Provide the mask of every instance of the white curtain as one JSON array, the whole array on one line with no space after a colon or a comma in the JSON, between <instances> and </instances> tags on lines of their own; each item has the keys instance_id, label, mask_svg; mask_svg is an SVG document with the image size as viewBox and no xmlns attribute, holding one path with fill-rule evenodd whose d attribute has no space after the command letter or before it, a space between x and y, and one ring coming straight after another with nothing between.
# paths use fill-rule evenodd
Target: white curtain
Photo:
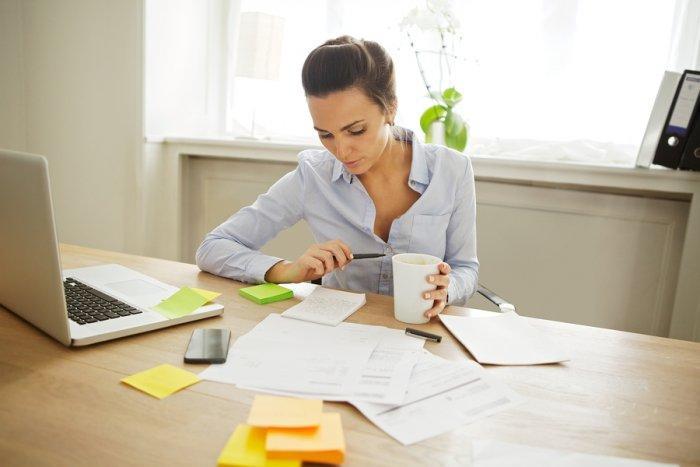
<instances>
[{"instance_id":1,"label":"white curtain","mask_svg":"<svg viewBox=\"0 0 700 467\"><path fill-rule=\"evenodd\" d=\"M694 0L505 0L463 0L452 3L464 37L459 52L463 59L450 82L465 95L457 108L472 128L467 153L511 158L573 161L632 165L664 70L700 67L700 1ZM399 105L398 123L421 134L417 118L430 104L418 72L413 53L398 23L415 6L425 6L425 1L329 0L148 0L147 44L167 44L170 39L162 37L165 30L182 46L183 55L173 68L172 47L166 63L153 46L147 52L147 102L159 117L147 119L162 132L222 134L226 136L250 136L255 121L255 136L262 139L304 141L317 145L300 82L301 64L310 50L327 39L343 33L374 40L386 47L396 64ZM283 18L283 42L278 80L263 80L236 76L237 24L240 13L252 11ZM227 29L222 35L216 31L218 11L223 13ZM177 124L167 129L168 112L178 112ZM210 57L225 57L221 65ZM164 20L178 23L163 26Z\"/></svg>"},{"instance_id":2,"label":"white curtain","mask_svg":"<svg viewBox=\"0 0 700 467\"><path fill-rule=\"evenodd\" d=\"M669 52L668 69L674 71L681 72L686 69L700 70L700 1L696 0L676 0L672 30L673 34Z\"/></svg>"}]
</instances>

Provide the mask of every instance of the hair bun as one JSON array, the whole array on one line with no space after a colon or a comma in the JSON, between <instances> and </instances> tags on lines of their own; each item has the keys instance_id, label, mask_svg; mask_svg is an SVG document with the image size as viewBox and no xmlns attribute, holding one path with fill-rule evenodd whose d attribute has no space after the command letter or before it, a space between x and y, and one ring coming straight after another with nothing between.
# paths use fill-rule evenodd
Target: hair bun
<instances>
[{"instance_id":1,"label":"hair bun","mask_svg":"<svg viewBox=\"0 0 700 467\"><path fill-rule=\"evenodd\" d=\"M383 47L376 42L358 39L348 35L344 35L327 41L315 49L307 56L302 71L302 83L307 96L323 97L333 92L341 91L353 87L358 87L386 113L392 112L396 108L395 77L392 59Z\"/></svg>"}]
</instances>

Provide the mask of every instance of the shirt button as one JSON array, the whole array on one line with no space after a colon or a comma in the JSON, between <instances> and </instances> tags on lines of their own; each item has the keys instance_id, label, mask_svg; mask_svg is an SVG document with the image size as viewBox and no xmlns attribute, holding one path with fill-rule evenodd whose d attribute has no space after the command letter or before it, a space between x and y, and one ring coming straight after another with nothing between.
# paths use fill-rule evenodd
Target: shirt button
<instances>
[{"instance_id":1,"label":"shirt button","mask_svg":"<svg viewBox=\"0 0 700 467\"><path fill-rule=\"evenodd\" d=\"M388 277L388 274L384 273L383 275L382 273L382 278L385 279L389 278Z\"/></svg>"}]
</instances>

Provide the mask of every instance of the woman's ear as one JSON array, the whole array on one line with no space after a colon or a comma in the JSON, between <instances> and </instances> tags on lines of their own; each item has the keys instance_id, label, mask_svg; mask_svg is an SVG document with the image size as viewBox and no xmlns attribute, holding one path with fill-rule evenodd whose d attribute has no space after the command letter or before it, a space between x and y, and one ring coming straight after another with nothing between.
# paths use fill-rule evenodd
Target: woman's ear
<instances>
[{"instance_id":1,"label":"woman's ear","mask_svg":"<svg viewBox=\"0 0 700 467\"><path fill-rule=\"evenodd\" d=\"M398 105L394 104L388 110L386 114L386 121L390 126L394 126L395 124L395 118L397 111L397 106Z\"/></svg>"}]
</instances>

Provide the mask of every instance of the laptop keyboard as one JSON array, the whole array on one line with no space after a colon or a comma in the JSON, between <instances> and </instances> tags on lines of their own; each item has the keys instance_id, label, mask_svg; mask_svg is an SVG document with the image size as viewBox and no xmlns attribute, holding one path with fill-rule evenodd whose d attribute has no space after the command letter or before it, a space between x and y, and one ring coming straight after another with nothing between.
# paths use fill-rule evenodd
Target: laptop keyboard
<instances>
[{"instance_id":1,"label":"laptop keyboard","mask_svg":"<svg viewBox=\"0 0 700 467\"><path fill-rule=\"evenodd\" d=\"M141 311L72 278L67 278L64 282L64 287L66 298L68 314L69 319L81 325L143 313Z\"/></svg>"}]
</instances>

